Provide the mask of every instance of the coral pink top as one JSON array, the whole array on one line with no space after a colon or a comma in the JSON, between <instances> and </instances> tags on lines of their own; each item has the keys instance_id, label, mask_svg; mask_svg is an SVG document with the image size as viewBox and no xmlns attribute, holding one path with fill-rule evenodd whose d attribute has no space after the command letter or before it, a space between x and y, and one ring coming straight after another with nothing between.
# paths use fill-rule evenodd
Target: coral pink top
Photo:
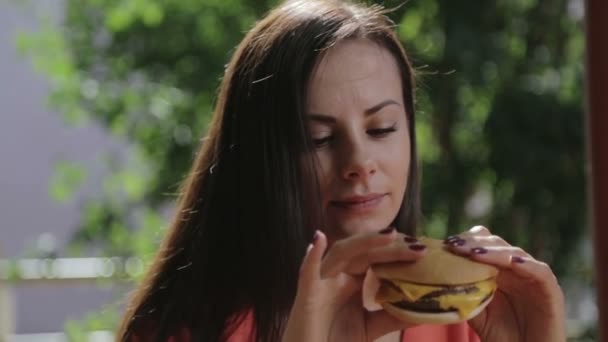
<instances>
[{"instance_id":1,"label":"coral pink top","mask_svg":"<svg viewBox=\"0 0 608 342\"><path fill-rule=\"evenodd\" d=\"M461 324L441 325L423 325L405 330L402 341L415 342L419 341L430 342L480 342L480 339L467 323L459 323ZM252 342L253 340L250 336L253 330L253 316L250 312L240 325L236 329L233 334L229 337L227 342ZM176 340L170 342L179 342Z\"/></svg>"},{"instance_id":2,"label":"coral pink top","mask_svg":"<svg viewBox=\"0 0 608 342\"><path fill-rule=\"evenodd\" d=\"M459 323L461 324L443 325L423 325L405 330L402 341L407 342L427 341L430 342L480 342L479 338L473 330L469 327L467 323ZM253 318L253 314L250 312L235 330L228 339L227 342L253 342L253 331L254 327ZM190 332L186 329L182 329L178 335L169 338L166 342L191 342ZM142 342L147 341L146 337L146 331L137 333L131 340L131 342Z\"/></svg>"}]
</instances>

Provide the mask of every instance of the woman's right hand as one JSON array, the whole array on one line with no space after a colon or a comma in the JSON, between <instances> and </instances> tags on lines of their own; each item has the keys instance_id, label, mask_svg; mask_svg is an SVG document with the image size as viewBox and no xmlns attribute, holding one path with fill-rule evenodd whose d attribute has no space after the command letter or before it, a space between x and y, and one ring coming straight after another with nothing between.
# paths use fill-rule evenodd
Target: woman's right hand
<instances>
[{"instance_id":1,"label":"woman's right hand","mask_svg":"<svg viewBox=\"0 0 608 342\"><path fill-rule=\"evenodd\" d=\"M374 340L388 333L406 328L407 326L383 311L369 312L365 310L362 303L361 292L364 275L371 264L395 261L413 261L423 256L426 248L413 239L398 233L393 229L387 229L380 233L375 232L355 235L335 242L325 254L328 244L327 237L321 232L317 231L312 243L309 247L302 263L296 296L283 337L283 342L356 341L366 342Z\"/></svg>"}]
</instances>

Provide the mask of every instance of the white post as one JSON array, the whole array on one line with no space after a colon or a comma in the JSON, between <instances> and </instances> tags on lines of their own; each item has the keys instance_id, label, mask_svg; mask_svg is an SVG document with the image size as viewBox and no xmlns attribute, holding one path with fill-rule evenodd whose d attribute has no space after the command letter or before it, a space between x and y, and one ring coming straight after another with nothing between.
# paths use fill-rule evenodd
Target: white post
<instances>
[{"instance_id":1,"label":"white post","mask_svg":"<svg viewBox=\"0 0 608 342\"><path fill-rule=\"evenodd\" d=\"M0 342L8 342L9 336L13 334L15 330L15 317L14 319L15 311L14 298L12 294L12 287L7 278L8 269L6 261L0 260Z\"/></svg>"}]
</instances>

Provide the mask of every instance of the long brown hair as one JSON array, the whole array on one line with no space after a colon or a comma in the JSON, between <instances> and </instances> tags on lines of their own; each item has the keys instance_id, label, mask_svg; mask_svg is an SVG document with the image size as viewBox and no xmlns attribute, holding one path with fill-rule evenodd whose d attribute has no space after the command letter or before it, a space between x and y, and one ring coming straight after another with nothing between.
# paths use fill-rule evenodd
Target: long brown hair
<instances>
[{"instance_id":1,"label":"long brown hair","mask_svg":"<svg viewBox=\"0 0 608 342\"><path fill-rule=\"evenodd\" d=\"M313 70L326 49L344 39L369 39L391 52L399 64L411 140L411 161L407 190L394 224L399 231L411 234L415 231L418 211L419 189L414 124L414 84L412 68L384 10L378 6L366 7L343 1L323 0L286 1L253 27L240 44L231 59L223 78L211 124L187 179L183 184L174 219L150 269L129 304L117 337L119 341L128 341L136 333L142 331L153 340L164 341L181 328L188 328L194 341L223 341L246 311L254 313L256 341L275 341L279 339L295 295L299 266L313 232L322 222L322 211L316 204L319 197L313 157L303 158L312 147L305 119L306 86Z\"/></svg>"}]
</instances>

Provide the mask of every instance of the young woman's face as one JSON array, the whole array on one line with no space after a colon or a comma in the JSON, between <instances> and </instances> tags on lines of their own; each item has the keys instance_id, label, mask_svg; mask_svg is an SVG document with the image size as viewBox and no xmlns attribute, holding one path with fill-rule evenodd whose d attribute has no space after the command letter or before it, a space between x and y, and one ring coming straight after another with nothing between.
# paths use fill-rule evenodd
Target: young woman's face
<instances>
[{"instance_id":1,"label":"young woman's face","mask_svg":"<svg viewBox=\"0 0 608 342\"><path fill-rule=\"evenodd\" d=\"M308 86L307 112L311 134L316 147L315 152L319 161L319 177L326 220L324 229L331 240L342 238L356 233L378 231L389 226L398 213L406 189L410 162L410 141L399 69L396 61L389 51L368 40L353 40L340 43L328 50L317 67Z\"/></svg>"}]
</instances>

